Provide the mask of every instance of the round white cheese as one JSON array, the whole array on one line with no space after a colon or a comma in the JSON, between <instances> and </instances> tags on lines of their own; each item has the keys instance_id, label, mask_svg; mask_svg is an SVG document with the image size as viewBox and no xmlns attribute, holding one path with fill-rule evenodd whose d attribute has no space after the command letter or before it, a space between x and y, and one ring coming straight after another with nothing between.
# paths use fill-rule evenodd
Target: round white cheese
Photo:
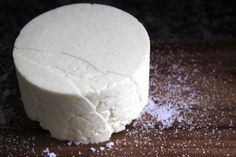
<instances>
[{"instance_id":1,"label":"round white cheese","mask_svg":"<svg viewBox=\"0 0 236 157\"><path fill-rule=\"evenodd\" d=\"M102 142L108 140L113 132L118 132L125 129L125 125L130 123L133 119L137 118L147 101L149 84L149 69L150 43L148 35L142 24L135 18L129 14L113 7L96 4L75 4L58 8L45 13L35 18L24 27L16 40L13 55L19 84L25 110L28 116L33 120L39 121L41 126L45 129L50 131L51 135L57 139L78 141L82 143L93 143Z\"/></svg>"}]
</instances>

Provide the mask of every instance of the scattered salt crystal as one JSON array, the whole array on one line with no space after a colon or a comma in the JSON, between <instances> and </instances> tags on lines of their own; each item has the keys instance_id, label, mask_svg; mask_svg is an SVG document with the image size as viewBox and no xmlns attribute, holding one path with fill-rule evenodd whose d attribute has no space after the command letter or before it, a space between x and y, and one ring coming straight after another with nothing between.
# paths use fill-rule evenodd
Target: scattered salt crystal
<instances>
[{"instance_id":1,"label":"scattered salt crystal","mask_svg":"<svg viewBox=\"0 0 236 157\"><path fill-rule=\"evenodd\" d=\"M106 148L101 146L99 149L102 151Z\"/></svg>"},{"instance_id":2,"label":"scattered salt crystal","mask_svg":"<svg viewBox=\"0 0 236 157\"><path fill-rule=\"evenodd\" d=\"M43 150L43 153L49 153L49 148L45 148L47 149Z\"/></svg>"},{"instance_id":3,"label":"scattered salt crystal","mask_svg":"<svg viewBox=\"0 0 236 157\"><path fill-rule=\"evenodd\" d=\"M114 143L112 142L110 142L106 144L107 149L108 148L112 148L114 145Z\"/></svg>"},{"instance_id":4,"label":"scattered salt crystal","mask_svg":"<svg viewBox=\"0 0 236 157\"><path fill-rule=\"evenodd\" d=\"M66 144L69 146L73 145L72 144L72 141L70 141Z\"/></svg>"},{"instance_id":5,"label":"scattered salt crystal","mask_svg":"<svg viewBox=\"0 0 236 157\"><path fill-rule=\"evenodd\" d=\"M45 157L56 157L56 154L54 152L50 152L49 149L50 148L45 148L47 149L43 150L43 152L45 155Z\"/></svg>"},{"instance_id":6,"label":"scattered salt crystal","mask_svg":"<svg viewBox=\"0 0 236 157\"><path fill-rule=\"evenodd\" d=\"M73 144L78 145L76 146L80 145L80 142L74 141L70 141L66 144L69 146L71 146Z\"/></svg>"},{"instance_id":7,"label":"scattered salt crystal","mask_svg":"<svg viewBox=\"0 0 236 157\"><path fill-rule=\"evenodd\" d=\"M53 152L47 154L48 156L49 157L56 157L56 154Z\"/></svg>"},{"instance_id":8,"label":"scattered salt crystal","mask_svg":"<svg viewBox=\"0 0 236 157\"><path fill-rule=\"evenodd\" d=\"M230 122L229 127L233 127L233 121L231 119Z\"/></svg>"},{"instance_id":9,"label":"scattered salt crystal","mask_svg":"<svg viewBox=\"0 0 236 157\"><path fill-rule=\"evenodd\" d=\"M96 150L96 148L92 147L89 149L93 152L97 151Z\"/></svg>"}]
</instances>

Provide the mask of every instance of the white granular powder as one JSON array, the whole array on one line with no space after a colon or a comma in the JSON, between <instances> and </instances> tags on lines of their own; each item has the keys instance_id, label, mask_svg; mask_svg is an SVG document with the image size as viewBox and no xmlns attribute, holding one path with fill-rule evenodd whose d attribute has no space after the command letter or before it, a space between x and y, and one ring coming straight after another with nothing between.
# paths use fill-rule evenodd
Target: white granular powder
<instances>
[{"instance_id":1,"label":"white granular powder","mask_svg":"<svg viewBox=\"0 0 236 157\"><path fill-rule=\"evenodd\" d=\"M89 149L93 152L97 151L96 150L96 148L92 147Z\"/></svg>"},{"instance_id":2,"label":"white granular powder","mask_svg":"<svg viewBox=\"0 0 236 157\"><path fill-rule=\"evenodd\" d=\"M106 150L105 149L105 147L101 147L103 146L99 147L100 151Z\"/></svg>"},{"instance_id":3,"label":"white granular powder","mask_svg":"<svg viewBox=\"0 0 236 157\"><path fill-rule=\"evenodd\" d=\"M79 146L81 143L77 141L71 141L67 142L67 145L70 146L73 144Z\"/></svg>"},{"instance_id":4,"label":"white granular powder","mask_svg":"<svg viewBox=\"0 0 236 157\"><path fill-rule=\"evenodd\" d=\"M51 152L47 154L48 156L49 157L56 157L56 154L53 152Z\"/></svg>"},{"instance_id":5,"label":"white granular powder","mask_svg":"<svg viewBox=\"0 0 236 157\"><path fill-rule=\"evenodd\" d=\"M47 149L43 150L44 157L56 157L56 154L54 152L50 152L49 149L50 148L45 148Z\"/></svg>"},{"instance_id":6,"label":"white granular powder","mask_svg":"<svg viewBox=\"0 0 236 157\"><path fill-rule=\"evenodd\" d=\"M171 127L175 121L182 122L186 122L190 120L186 118L183 113L184 112L190 111L190 105L189 105L185 103L178 104L171 102L166 102L159 104L157 102L157 104L151 99L149 99L147 104L142 112L141 116L142 115L144 115L146 113L152 116L161 124L162 128L163 129ZM149 123L147 124L149 128L153 127L151 123Z\"/></svg>"},{"instance_id":7,"label":"white granular powder","mask_svg":"<svg viewBox=\"0 0 236 157\"><path fill-rule=\"evenodd\" d=\"M110 142L106 144L107 149L108 148L112 148L114 145L114 143L112 142Z\"/></svg>"}]
</instances>

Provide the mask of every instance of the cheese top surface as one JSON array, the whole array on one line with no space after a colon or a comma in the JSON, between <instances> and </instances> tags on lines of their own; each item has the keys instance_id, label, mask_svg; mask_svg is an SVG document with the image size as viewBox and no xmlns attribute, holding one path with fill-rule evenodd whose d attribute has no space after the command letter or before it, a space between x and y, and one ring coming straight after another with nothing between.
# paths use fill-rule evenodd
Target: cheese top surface
<instances>
[{"instance_id":1,"label":"cheese top surface","mask_svg":"<svg viewBox=\"0 0 236 157\"><path fill-rule=\"evenodd\" d=\"M135 73L143 60L149 59L150 44L148 35L142 24L138 22L136 18L125 12L115 8L108 6L96 4L75 4L61 7L45 13L37 17L24 27L21 32L15 43L14 56L16 66L19 72L28 80L39 87L51 91L71 94L77 92L79 87L80 92L86 92L93 89L98 90L102 89L115 79L120 79L117 77L127 76L132 77ZM84 87L82 82L89 83L91 87ZM78 81L78 77L80 83L74 83ZM106 76L107 79L101 78ZM66 83L67 86L61 85Z\"/></svg>"}]
</instances>

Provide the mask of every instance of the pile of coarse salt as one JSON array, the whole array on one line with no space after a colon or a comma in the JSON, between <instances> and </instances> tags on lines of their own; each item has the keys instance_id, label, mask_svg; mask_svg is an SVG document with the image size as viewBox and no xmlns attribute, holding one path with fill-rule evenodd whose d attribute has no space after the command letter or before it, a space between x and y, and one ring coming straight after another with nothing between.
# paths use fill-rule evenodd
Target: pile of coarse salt
<instances>
[{"instance_id":1,"label":"pile of coarse salt","mask_svg":"<svg viewBox=\"0 0 236 157\"><path fill-rule=\"evenodd\" d=\"M150 68L150 97L147 104L136 122L134 122L134 126L141 125L146 129L151 128L156 128L157 125L160 130L166 129L174 126L177 122L179 126L183 126L188 125L193 130L192 116L187 115L192 112L192 108L197 106L201 97L198 92L193 83L191 83L193 77L197 76L199 72L198 66L184 63L181 54L178 60L173 53L169 53L167 57L163 54L164 57L161 57L162 53L158 52L159 55L151 55L151 59L153 63ZM146 120L145 115L147 114L153 117L151 119ZM152 57L157 56L157 59Z\"/></svg>"},{"instance_id":2,"label":"pile of coarse salt","mask_svg":"<svg viewBox=\"0 0 236 157\"><path fill-rule=\"evenodd\" d=\"M154 102L152 99L149 99L147 104L141 114L141 116L142 116L147 113L148 114L152 116L152 117L156 119L156 122L160 123L159 127L160 129L164 129L169 128L173 126L174 122L185 123L191 123L191 119L187 118L184 113L189 112L191 108L189 107L191 106L186 103L177 104L169 101L170 102L159 103L159 104ZM153 128L153 123L149 122L147 125L144 121L143 125L148 127Z\"/></svg>"}]
</instances>

